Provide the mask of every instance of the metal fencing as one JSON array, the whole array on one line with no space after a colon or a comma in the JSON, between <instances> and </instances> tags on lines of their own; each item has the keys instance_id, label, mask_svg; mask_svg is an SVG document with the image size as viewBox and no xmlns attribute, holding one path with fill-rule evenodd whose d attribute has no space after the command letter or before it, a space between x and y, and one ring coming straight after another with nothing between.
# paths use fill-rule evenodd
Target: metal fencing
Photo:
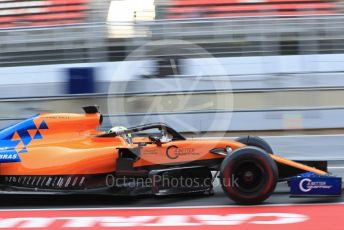
<instances>
[{"instance_id":1,"label":"metal fencing","mask_svg":"<svg viewBox=\"0 0 344 230\"><path fill-rule=\"evenodd\" d=\"M13 66L43 64L93 62L123 60L127 54L137 47L149 42L164 39L182 39L200 45L213 55L219 57L283 55L330 53L344 53L344 15L323 15L321 16L284 17L250 17L176 20L159 20L147 22L99 23L90 23L67 26L19 28L0 30L0 66ZM177 55L188 57L189 53L185 52ZM149 50L144 57L149 58ZM171 41L171 46L175 45Z\"/></svg>"},{"instance_id":2,"label":"metal fencing","mask_svg":"<svg viewBox=\"0 0 344 230\"><path fill-rule=\"evenodd\" d=\"M282 56L324 54L344 54L344 15L324 15L322 16L287 17L224 18L177 20L158 20L150 22L104 23L91 23L68 26L19 28L0 30L0 67L37 65L37 72L41 72L38 65L70 63L91 63L123 60L138 47L153 41L166 40L167 52L177 46L177 40L183 40L200 46L205 49L199 53L184 49L178 49L178 53L174 53L176 59L196 59L208 53L218 58L243 57L264 57L271 56L273 60L272 65L279 64L275 56ZM211 130L265 130L302 129L344 128L342 95L343 88L332 90L331 86L344 86L340 72L330 77L327 72L320 76L301 76L299 71L297 75L290 73L284 83L273 75L269 80L264 74L253 79L238 77L233 82L234 90L244 84L251 89L272 86L276 89L274 93L267 90L256 95L248 92L240 94L234 93L236 104L244 107L235 107L233 112L222 106L211 108L200 107L197 111L175 110L165 107L166 112L158 108L153 111L137 110L141 108L148 108L154 98L136 97L133 102L133 95L129 95L126 110L120 111L106 111L107 119L114 118L118 123L130 126L146 121L166 121L181 131L194 130L198 131ZM1 123L42 110L74 111L82 105L89 104L101 104L104 109L107 105L106 96L86 95L81 97L70 96L56 99L50 97L38 98L1 100L2 107L7 108L2 114ZM156 48L149 44L143 53L138 52L130 58L137 60L170 58L170 53L150 51ZM312 85L307 92L280 92L285 83L290 88ZM138 80L137 85L143 88L143 84L147 84L145 93L149 92L150 81L148 77L145 82ZM164 96L166 103L158 104L164 106L173 103L177 97ZM311 88L315 86L325 86L330 88L319 92ZM197 101L211 101L208 96L197 98ZM207 126L211 119L219 122L213 126ZM179 125L178 121L183 121L192 127ZM230 120L231 115L234 121L226 126L225 122ZM179 65L192 66L187 62L180 62ZM222 84L226 79L219 78L218 84ZM110 126L110 121L106 120L105 125ZM339 65L344 61L336 59ZM332 61L324 58L323 62ZM289 82L291 76L296 78ZM258 106L250 108L250 104ZM253 62L249 58L246 62ZM103 82L106 86L109 82ZM114 98L114 104L118 104ZM300 63L302 69L304 64Z\"/></svg>"}]
</instances>

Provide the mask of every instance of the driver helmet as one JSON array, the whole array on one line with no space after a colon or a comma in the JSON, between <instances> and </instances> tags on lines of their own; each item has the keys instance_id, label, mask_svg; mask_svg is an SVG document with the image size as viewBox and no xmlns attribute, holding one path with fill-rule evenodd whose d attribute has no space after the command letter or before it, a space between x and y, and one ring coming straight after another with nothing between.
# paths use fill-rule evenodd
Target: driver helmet
<instances>
[{"instance_id":1,"label":"driver helmet","mask_svg":"<svg viewBox=\"0 0 344 230\"><path fill-rule=\"evenodd\" d=\"M126 133L122 131L129 130L126 127L122 126L115 126L113 127L109 130L109 133L115 133L123 138L129 143L131 144L132 142L132 134L130 133Z\"/></svg>"}]
</instances>

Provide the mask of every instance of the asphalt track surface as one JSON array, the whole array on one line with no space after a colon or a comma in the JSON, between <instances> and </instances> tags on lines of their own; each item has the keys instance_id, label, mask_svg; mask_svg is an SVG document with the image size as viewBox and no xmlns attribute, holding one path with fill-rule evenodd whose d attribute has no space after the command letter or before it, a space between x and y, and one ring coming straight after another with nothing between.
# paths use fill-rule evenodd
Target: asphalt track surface
<instances>
[{"instance_id":1,"label":"asphalt track surface","mask_svg":"<svg viewBox=\"0 0 344 230\"><path fill-rule=\"evenodd\" d=\"M197 206L232 205L235 203L228 199L223 193L219 183L216 183L214 189L216 194L212 195L182 195L158 197L152 196L126 197L122 197L87 195L50 196L46 195L0 195L0 209L44 208L109 208L142 207ZM308 136L290 136L264 137L270 143L277 154L293 159L307 159L330 160L329 165L329 171L336 175L344 177L344 135L335 135L327 136L312 135ZM344 197L332 198L289 198L288 191L288 187L285 183L278 185L275 192L264 204L287 204L332 203L344 202Z\"/></svg>"}]
</instances>

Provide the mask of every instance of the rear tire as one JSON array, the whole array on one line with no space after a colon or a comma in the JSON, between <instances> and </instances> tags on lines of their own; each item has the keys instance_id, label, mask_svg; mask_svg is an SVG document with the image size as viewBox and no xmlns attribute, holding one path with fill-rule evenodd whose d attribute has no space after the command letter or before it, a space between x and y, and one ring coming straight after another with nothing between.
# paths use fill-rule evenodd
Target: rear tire
<instances>
[{"instance_id":1,"label":"rear tire","mask_svg":"<svg viewBox=\"0 0 344 230\"><path fill-rule=\"evenodd\" d=\"M226 195L237 203L240 204L249 204L249 205L261 203L269 197L275 189L278 178L278 169L274 160L262 149L255 147L244 147L234 151L234 152L226 157L222 163L220 169L220 179L222 188Z\"/></svg>"},{"instance_id":2,"label":"rear tire","mask_svg":"<svg viewBox=\"0 0 344 230\"><path fill-rule=\"evenodd\" d=\"M262 149L268 153L273 154L273 150L269 144L268 143L268 142L261 138L257 136L245 136L237 138L236 137L235 141L239 142L248 146L252 146L257 147Z\"/></svg>"}]
</instances>

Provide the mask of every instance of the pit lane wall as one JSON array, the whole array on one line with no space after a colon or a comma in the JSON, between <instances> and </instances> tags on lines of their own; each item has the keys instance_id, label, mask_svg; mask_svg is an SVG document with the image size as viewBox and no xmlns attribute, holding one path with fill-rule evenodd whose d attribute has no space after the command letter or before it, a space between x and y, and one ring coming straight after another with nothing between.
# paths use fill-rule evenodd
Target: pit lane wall
<instances>
[{"instance_id":1,"label":"pit lane wall","mask_svg":"<svg viewBox=\"0 0 344 230\"><path fill-rule=\"evenodd\" d=\"M265 56L253 57L236 57L216 58L216 61L210 62L212 66L207 68L209 62L206 58L198 59L185 59L180 62L179 71L176 75L184 78L200 75L200 69L204 68L201 72L202 80L208 80L210 79L222 82L232 82L226 89L255 89L268 88L301 87L338 86L344 86L344 78L342 77L344 70L344 54L316 54L312 55ZM144 79L143 76L152 76L156 70L156 63L150 59L145 61L104 62L92 63L67 64L14 67L4 67L0 68L0 98L19 97L28 97L37 96L41 97L50 96L55 96L68 94L68 71L72 68L93 68L95 79L95 92L100 93L104 93L108 92L108 85L110 81L122 82L140 80ZM167 83L170 87L159 88L151 85L149 81L140 81L139 86L141 91L146 92L150 92L158 90L167 91L175 88L172 81ZM127 87L121 88L117 89L127 92L131 90ZM180 85L179 90L187 90L188 86L181 88L184 85ZM220 68L224 71L212 71ZM226 73L225 77L222 73ZM133 90L137 91L136 87Z\"/></svg>"},{"instance_id":2,"label":"pit lane wall","mask_svg":"<svg viewBox=\"0 0 344 230\"><path fill-rule=\"evenodd\" d=\"M100 105L105 116L103 129L118 124L129 126L158 121L165 122L182 132L221 131L312 129L344 128L344 103L342 99L344 92L343 64L344 54L332 54L330 55L309 55L266 57L221 58L217 61L227 70L228 76L211 75L195 77L200 61L195 59L185 60L181 68L181 73L174 77L149 79L142 77L143 73L147 76L154 67L154 63L150 61L113 63L96 63L0 68L0 105L3 109L1 113L0 125L6 125L41 111L80 112L83 105L96 104ZM74 67L93 67L95 72L95 92L80 95L74 94L68 94L68 79L65 72ZM190 95L190 86L194 86L192 91ZM108 84L110 80L114 80L112 84Z\"/></svg>"},{"instance_id":3,"label":"pit lane wall","mask_svg":"<svg viewBox=\"0 0 344 230\"><path fill-rule=\"evenodd\" d=\"M178 93L131 94L125 95L119 94L105 95L81 95L39 98L4 99L0 100L0 108L7 108L2 110L1 125L6 125L41 111L48 112L81 112L81 106L86 105L99 104L105 116L104 123L102 128L106 129L116 125L132 126L152 122L165 122L181 132L228 131L241 131L250 130L254 131L265 130L286 130L295 129L299 130L310 129L333 129L344 128L344 108L343 103L344 91L340 88L336 89L330 88L310 89L298 89L241 91L206 92L202 91L193 93L192 95ZM235 100L233 105L222 99L231 97ZM178 107L181 103L184 106Z\"/></svg>"}]
</instances>

